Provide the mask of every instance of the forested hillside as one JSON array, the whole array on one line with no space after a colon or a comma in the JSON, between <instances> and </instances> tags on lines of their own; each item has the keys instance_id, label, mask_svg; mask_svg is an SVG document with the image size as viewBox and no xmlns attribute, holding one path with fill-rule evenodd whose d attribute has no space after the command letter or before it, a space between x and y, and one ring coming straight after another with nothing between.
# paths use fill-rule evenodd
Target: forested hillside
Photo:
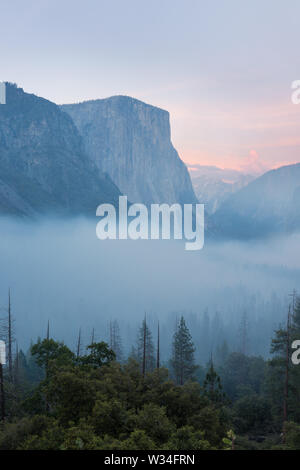
<instances>
[{"instance_id":1,"label":"forested hillside","mask_svg":"<svg viewBox=\"0 0 300 470\"><path fill-rule=\"evenodd\" d=\"M95 341L95 331L91 332L90 345L83 349L81 334L79 330L75 351L71 350L67 345L52 338L49 325L44 339L39 339L27 352L19 351L14 336L14 320L10 302L7 315L2 318L2 336L7 345L7 364L1 371L1 403L0 450L25 449L65 450L70 449L136 450L283 449L300 449L300 414L299 409L300 367L291 363L292 341L300 338L300 298L294 301L287 316L286 325L278 328L271 343L271 360L250 356L240 352L230 351L224 342L217 361L212 355L207 364L196 364L195 359L195 347L191 333L183 316L178 320L173 334L172 355L166 363L161 362L159 324L156 332L151 331L144 317L129 357L124 357L121 333L117 322L110 322L110 344Z\"/></svg>"}]
</instances>

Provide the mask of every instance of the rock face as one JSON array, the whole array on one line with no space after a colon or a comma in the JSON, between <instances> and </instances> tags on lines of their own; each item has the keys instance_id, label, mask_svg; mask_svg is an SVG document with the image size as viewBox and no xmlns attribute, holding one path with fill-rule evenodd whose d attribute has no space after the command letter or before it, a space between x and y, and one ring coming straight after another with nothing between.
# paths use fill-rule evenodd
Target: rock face
<instances>
[{"instance_id":1,"label":"rock face","mask_svg":"<svg viewBox=\"0 0 300 470\"><path fill-rule=\"evenodd\" d=\"M21 89L11 84L6 84L7 105L0 105L0 213L35 216L42 213L95 215L96 207L103 202L117 202L119 194L119 190L107 175L102 174L90 160L85 153L82 139L68 114L64 113L58 106L42 98L26 93Z\"/></svg>"},{"instance_id":2,"label":"rock face","mask_svg":"<svg viewBox=\"0 0 300 470\"><path fill-rule=\"evenodd\" d=\"M275 234L300 230L300 163L297 164L285 166L275 170L271 170L255 180L251 182L245 187L231 196L218 210L213 217L213 222L218 232L222 236L240 238L262 237Z\"/></svg>"},{"instance_id":3,"label":"rock face","mask_svg":"<svg viewBox=\"0 0 300 470\"><path fill-rule=\"evenodd\" d=\"M96 163L98 169L108 174L123 194L127 195L130 202L155 203L195 203L196 199L187 168L172 145L170 138L170 132L169 113L163 110L146 104L135 99L124 96L116 96L111 98L61 106L61 109L70 115L83 138L85 149L92 162Z\"/></svg>"}]
</instances>

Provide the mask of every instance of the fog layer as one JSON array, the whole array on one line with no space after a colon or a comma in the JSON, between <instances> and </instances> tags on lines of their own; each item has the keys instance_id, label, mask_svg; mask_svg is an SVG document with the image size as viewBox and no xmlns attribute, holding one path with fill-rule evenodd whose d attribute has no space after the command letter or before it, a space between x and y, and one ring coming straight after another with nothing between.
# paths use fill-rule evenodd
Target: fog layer
<instances>
[{"instance_id":1,"label":"fog layer","mask_svg":"<svg viewBox=\"0 0 300 470\"><path fill-rule=\"evenodd\" d=\"M167 334L171 337L172 318L182 314L201 316L206 309L211 316L218 311L223 323L238 321L239 313L246 307L249 316L263 316L260 305L266 304L275 295L280 305L269 322L270 328L276 325L283 317L289 293L300 284L300 260L298 253L300 234L266 241L246 243L238 242L206 243L203 250L196 252L185 251L183 242L163 241L99 240L96 236L96 222L82 219L36 223L18 222L1 218L0 245L0 318L6 315L8 287L12 293L12 304L18 341L21 346L27 346L31 340L45 335L47 322L49 318L52 335L74 345L79 327L83 329L86 342L93 326L99 339L106 339L109 319L119 319L126 338L134 338L137 326L146 312L153 323L159 317L162 324L168 320ZM267 314L272 316L270 309Z\"/></svg>"}]
</instances>

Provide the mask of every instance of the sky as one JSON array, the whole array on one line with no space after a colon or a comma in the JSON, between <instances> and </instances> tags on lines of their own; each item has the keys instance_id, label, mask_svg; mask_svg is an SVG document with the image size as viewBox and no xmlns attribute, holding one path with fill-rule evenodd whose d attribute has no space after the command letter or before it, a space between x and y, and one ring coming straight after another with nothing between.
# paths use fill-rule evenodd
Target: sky
<instances>
[{"instance_id":1,"label":"sky","mask_svg":"<svg viewBox=\"0 0 300 470\"><path fill-rule=\"evenodd\" d=\"M182 158L190 168L198 164L238 169L246 173L259 173L275 167L300 161L300 106L291 102L291 83L300 78L300 56L299 52L300 26L300 4L299 0L183 0L58 0L0 0L1 12L0 47L0 80L15 82L26 91L42 96L59 104L106 97L118 94L129 95L169 111L170 115L173 143Z\"/></svg>"}]
</instances>

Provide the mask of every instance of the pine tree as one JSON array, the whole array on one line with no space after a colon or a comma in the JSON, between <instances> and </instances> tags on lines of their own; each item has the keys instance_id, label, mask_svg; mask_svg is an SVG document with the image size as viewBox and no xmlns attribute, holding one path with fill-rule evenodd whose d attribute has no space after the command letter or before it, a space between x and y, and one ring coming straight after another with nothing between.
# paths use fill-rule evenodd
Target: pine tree
<instances>
[{"instance_id":1,"label":"pine tree","mask_svg":"<svg viewBox=\"0 0 300 470\"><path fill-rule=\"evenodd\" d=\"M143 376L148 372L152 372L155 367L155 363L154 348L151 331L148 327L146 320L146 315L140 328L139 333L137 346L137 350L138 362L140 363Z\"/></svg>"},{"instance_id":2,"label":"pine tree","mask_svg":"<svg viewBox=\"0 0 300 470\"><path fill-rule=\"evenodd\" d=\"M91 338L91 342L89 343L93 344L95 341L95 330L96 329L92 328Z\"/></svg>"},{"instance_id":3,"label":"pine tree","mask_svg":"<svg viewBox=\"0 0 300 470\"><path fill-rule=\"evenodd\" d=\"M193 378L193 375L197 367L195 366L194 361L194 354L195 350L191 335L188 328L186 324L183 316L182 315L173 337L173 354L171 362L177 384L183 385L186 381Z\"/></svg>"},{"instance_id":4,"label":"pine tree","mask_svg":"<svg viewBox=\"0 0 300 470\"><path fill-rule=\"evenodd\" d=\"M214 367L212 357L211 359L206 376L203 385L205 393L213 403L218 404L222 404L225 399L225 395L222 390L221 380Z\"/></svg>"}]
</instances>

